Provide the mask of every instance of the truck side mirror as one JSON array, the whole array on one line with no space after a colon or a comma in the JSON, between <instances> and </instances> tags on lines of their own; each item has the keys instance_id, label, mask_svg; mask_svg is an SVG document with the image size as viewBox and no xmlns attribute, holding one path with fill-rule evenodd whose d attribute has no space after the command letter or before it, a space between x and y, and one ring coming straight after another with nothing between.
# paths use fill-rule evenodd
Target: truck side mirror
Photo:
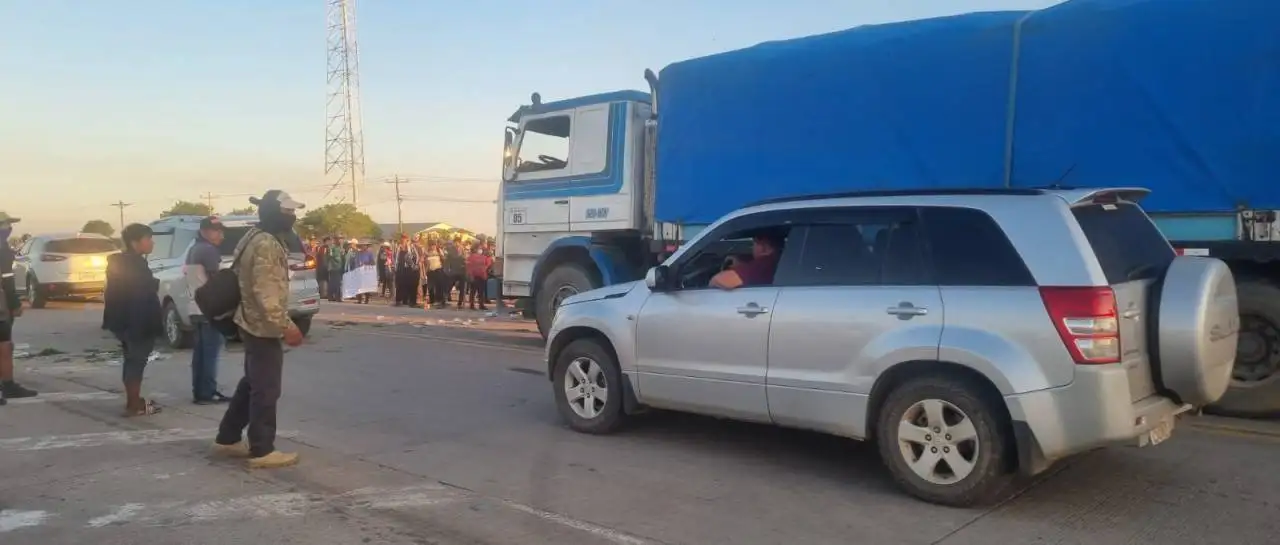
<instances>
[{"instance_id":1,"label":"truck side mirror","mask_svg":"<svg viewBox=\"0 0 1280 545\"><path fill-rule=\"evenodd\" d=\"M514 177L514 170L512 166L514 162L514 156L515 150L513 150L514 138L514 129L507 127L504 134L503 163L503 181L511 181Z\"/></svg>"},{"instance_id":2,"label":"truck side mirror","mask_svg":"<svg viewBox=\"0 0 1280 545\"><path fill-rule=\"evenodd\" d=\"M665 265L659 265L649 269L645 278L645 283L650 290L657 292L666 291L669 285L670 275L669 267Z\"/></svg>"}]
</instances>

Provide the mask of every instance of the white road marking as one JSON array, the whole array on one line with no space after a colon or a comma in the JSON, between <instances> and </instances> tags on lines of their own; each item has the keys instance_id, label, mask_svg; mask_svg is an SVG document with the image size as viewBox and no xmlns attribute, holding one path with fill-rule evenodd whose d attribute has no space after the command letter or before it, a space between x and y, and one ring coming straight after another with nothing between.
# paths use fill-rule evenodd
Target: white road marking
<instances>
[{"instance_id":1,"label":"white road marking","mask_svg":"<svg viewBox=\"0 0 1280 545\"><path fill-rule=\"evenodd\" d=\"M108 514L91 519L85 526L91 528L128 525L169 526L232 520L245 520L286 517L302 517L318 509L331 507L382 510L423 508L460 500L464 495L439 485L420 485L394 488L365 488L338 495L325 495L294 493L269 494L200 502L171 502L147 505L135 503L126 504L112 509Z\"/></svg>"},{"instance_id":2,"label":"white road marking","mask_svg":"<svg viewBox=\"0 0 1280 545\"><path fill-rule=\"evenodd\" d=\"M142 504L134 503L128 503L117 508L110 514L94 518L89 521L87 525L94 528L106 526L123 522L128 520L144 510L146 506Z\"/></svg>"},{"instance_id":3,"label":"white road marking","mask_svg":"<svg viewBox=\"0 0 1280 545\"><path fill-rule=\"evenodd\" d=\"M95 401L120 399L122 395L111 392L101 391L93 392L59 392L41 393L35 397L8 400L9 405L21 405L54 402ZM164 399L172 397L164 393L144 394L147 399Z\"/></svg>"},{"instance_id":4,"label":"white road marking","mask_svg":"<svg viewBox=\"0 0 1280 545\"><path fill-rule=\"evenodd\" d=\"M539 518L543 520L578 530L621 545L654 545L651 541L616 530L546 511L508 500L503 500L504 504L513 509Z\"/></svg>"},{"instance_id":5,"label":"white road marking","mask_svg":"<svg viewBox=\"0 0 1280 545\"><path fill-rule=\"evenodd\" d=\"M120 395L110 392L98 391L96 392L63 392L41 393L39 396L27 398L13 399L9 400L9 405L33 404L51 402L78 401L89 401L118 399Z\"/></svg>"},{"instance_id":6,"label":"white road marking","mask_svg":"<svg viewBox=\"0 0 1280 545\"><path fill-rule=\"evenodd\" d=\"M27 437L0 439L0 451L34 451L65 448L77 448L122 445L126 446L155 444L186 441L200 441L211 442L217 433L217 429L187 429L175 428L162 430L141 430L92 433L73 435L57 435L38 437ZM298 432L286 431L277 433L277 437L288 438L296 436Z\"/></svg>"},{"instance_id":7,"label":"white road marking","mask_svg":"<svg viewBox=\"0 0 1280 545\"><path fill-rule=\"evenodd\" d=\"M24 528L40 526L52 516L49 512L40 511L0 510L0 533L8 532Z\"/></svg>"}]
</instances>

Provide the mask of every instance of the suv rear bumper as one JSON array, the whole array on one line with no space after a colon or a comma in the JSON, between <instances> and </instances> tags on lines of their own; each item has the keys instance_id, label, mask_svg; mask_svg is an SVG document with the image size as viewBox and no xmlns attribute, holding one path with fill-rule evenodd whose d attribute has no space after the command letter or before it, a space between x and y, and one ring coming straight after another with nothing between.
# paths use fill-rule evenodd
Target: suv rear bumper
<instances>
[{"instance_id":1,"label":"suv rear bumper","mask_svg":"<svg viewBox=\"0 0 1280 545\"><path fill-rule=\"evenodd\" d=\"M1163 421L1190 410L1191 406L1181 405L1166 397L1154 395L1135 402L1130 401L1129 375L1121 364L1091 366L1077 366L1073 383L1065 386L1005 397L1017 443L1020 468L1023 473L1034 474L1047 469L1053 462L1074 454L1115 443L1134 442L1152 430Z\"/></svg>"},{"instance_id":2,"label":"suv rear bumper","mask_svg":"<svg viewBox=\"0 0 1280 545\"><path fill-rule=\"evenodd\" d=\"M44 295L50 297L58 297L72 295L99 294L103 293L105 289L105 282L59 282L57 283L39 283L38 290Z\"/></svg>"}]
</instances>

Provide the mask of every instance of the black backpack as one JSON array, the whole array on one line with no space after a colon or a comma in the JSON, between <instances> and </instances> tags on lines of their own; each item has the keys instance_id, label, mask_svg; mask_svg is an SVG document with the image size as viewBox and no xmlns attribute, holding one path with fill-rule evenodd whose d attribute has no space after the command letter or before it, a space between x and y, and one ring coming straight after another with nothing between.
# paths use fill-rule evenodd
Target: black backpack
<instances>
[{"instance_id":1,"label":"black backpack","mask_svg":"<svg viewBox=\"0 0 1280 545\"><path fill-rule=\"evenodd\" d=\"M251 238L237 254L229 268L219 270L209 277L206 283L195 290L194 301L204 317L212 323L231 321L242 300L237 270L238 263L244 252L252 242ZM255 231L251 236L255 237L263 232Z\"/></svg>"}]
</instances>

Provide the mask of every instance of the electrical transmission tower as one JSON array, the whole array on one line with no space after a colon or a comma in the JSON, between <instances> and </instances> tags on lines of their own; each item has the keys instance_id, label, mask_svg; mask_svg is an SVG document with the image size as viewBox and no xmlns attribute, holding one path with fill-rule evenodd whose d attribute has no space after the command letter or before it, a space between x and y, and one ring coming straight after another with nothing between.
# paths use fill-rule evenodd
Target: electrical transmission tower
<instances>
[{"instance_id":1,"label":"electrical transmission tower","mask_svg":"<svg viewBox=\"0 0 1280 545\"><path fill-rule=\"evenodd\" d=\"M330 192L344 185L350 185L352 204L358 206L360 187L365 178L364 148L359 101L358 50L355 25L355 0L327 0L327 83L328 87L325 153L325 174L334 179Z\"/></svg>"}]
</instances>

